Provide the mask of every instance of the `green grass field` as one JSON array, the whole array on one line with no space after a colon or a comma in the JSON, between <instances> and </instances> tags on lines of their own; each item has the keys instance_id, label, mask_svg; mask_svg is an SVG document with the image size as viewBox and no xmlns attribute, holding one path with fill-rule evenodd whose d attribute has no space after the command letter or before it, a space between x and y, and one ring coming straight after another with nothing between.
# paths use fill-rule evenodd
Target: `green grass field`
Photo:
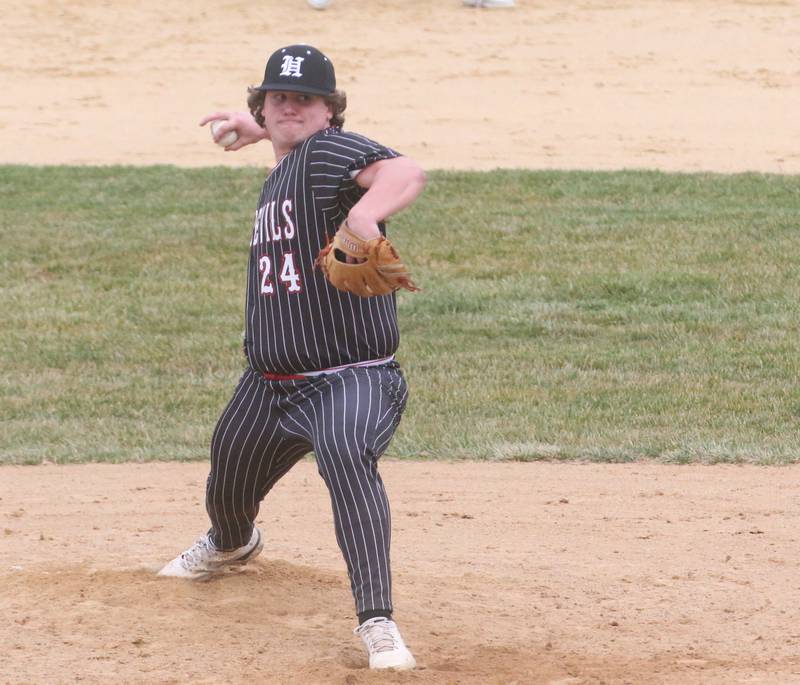
<instances>
[{"instance_id":1,"label":"green grass field","mask_svg":"<svg viewBox=\"0 0 800 685\"><path fill-rule=\"evenodd\" d=\"M419 203L393 220L389 231L424 292L398 297L403 337L399 356L413 390L406 414L388 454L395 457L506 459L566 459L784 463L800 461L800 176L497 171L490 173L433 173ZM96 167L37 168L0 166L1 325L0 463L206 459L211 431L240 374L244 279L252 215L264 172L256 170Z\"/></svg>"}]
</instances>

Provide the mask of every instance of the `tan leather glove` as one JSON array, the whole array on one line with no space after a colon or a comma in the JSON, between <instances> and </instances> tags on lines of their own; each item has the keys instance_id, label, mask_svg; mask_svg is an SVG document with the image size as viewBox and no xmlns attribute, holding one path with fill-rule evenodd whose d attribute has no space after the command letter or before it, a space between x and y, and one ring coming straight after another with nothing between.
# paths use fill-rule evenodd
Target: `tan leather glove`
<instances>
[{"instance_id":1,"label":"tan leather glove","mask_svg":"<svg viewBox=\"0 0 800 685\"><path fill-rule=\"evenodd\" d=\"M388 239L382 236L369 240L364 240L354 234L345 221L331 240L320 252L314 264L319 266L330 283L338 289L363 297L390 294L401 287L414 292L420 290L413 282L407 269L401 261L397 252Z\"/></svg>"}]
</instances>

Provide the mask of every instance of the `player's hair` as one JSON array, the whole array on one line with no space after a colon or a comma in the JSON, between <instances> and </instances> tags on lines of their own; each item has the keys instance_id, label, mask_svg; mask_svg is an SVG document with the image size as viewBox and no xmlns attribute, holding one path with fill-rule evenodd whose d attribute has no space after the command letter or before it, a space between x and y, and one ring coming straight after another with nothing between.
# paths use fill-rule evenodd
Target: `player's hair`
<instances>
[{"instance_id":1,"label":"player's hair","mask_svg":"<svg viewBox=\"0 0 800 685\"><path fill-rule=\"evenodd\" d=\"M333 114L330 123L331 126L342 127L344 123L344 112L347 106L347 100L346 93L341 90L335 90L331 95L323 96L324 101L331 106ZM262 110L265 98L266 92L250 87L248 91L247 105L251 114L259 125L263 128L265 124Z\"/></svg>"}]
</instances>

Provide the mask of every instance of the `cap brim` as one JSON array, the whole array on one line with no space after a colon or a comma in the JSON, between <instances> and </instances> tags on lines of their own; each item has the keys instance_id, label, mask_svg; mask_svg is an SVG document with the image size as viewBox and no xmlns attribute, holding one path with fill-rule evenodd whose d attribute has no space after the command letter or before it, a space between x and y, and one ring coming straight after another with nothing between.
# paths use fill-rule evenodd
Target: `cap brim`
<instances>
[{"instance_id":1,"label":"cap brim","mask_svg":"<svg viewBox=\"0 0 800 685\"><path fill-rule=\"evenodd\" d=\"M298 92L317 95L331 95L333 91L327 91L322 89L314 88L297 84L275 82L271 83L263 83L259 86L254 88L254 90L266 92L269 91L277 91Z\"/></svg>"}]
</instances>

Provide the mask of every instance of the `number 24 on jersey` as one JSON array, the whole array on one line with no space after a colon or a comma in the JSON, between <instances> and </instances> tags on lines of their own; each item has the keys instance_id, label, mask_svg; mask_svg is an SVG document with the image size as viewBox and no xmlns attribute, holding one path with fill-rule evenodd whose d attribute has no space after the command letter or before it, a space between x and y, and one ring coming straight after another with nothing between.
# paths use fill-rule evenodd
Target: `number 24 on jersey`
<instances>
[{"instance_id":1,"label":"number 24 on jersey","mask_svg":"<svg viewBox=\"0 0 800 685\"><path fill-rule=\"evenodd\" d=\"M282 261L280 269L278 273L278 279L283 286L290 293L297 293L302 291L301 279L295 267L293 252L285 252L282 256ZM272 279L272 273L273 261L268 255L262 255L259 259L258 265L261 278L261 284L260 291L261 295L273 295L275 290L275 286Z\"/></svg>"}]
</instances>

